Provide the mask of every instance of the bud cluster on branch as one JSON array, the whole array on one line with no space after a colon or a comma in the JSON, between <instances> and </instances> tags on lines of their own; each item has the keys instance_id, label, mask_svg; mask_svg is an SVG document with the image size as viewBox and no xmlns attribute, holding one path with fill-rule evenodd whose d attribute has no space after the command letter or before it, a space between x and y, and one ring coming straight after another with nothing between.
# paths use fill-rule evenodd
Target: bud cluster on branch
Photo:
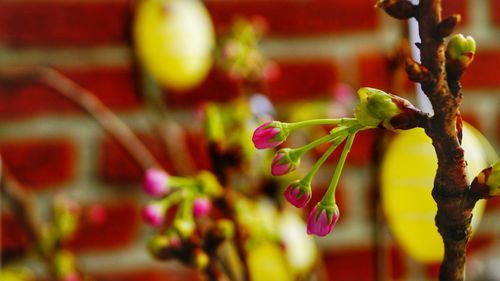
<instances>
[{"instance_id":1,"label":"bud cluster on branch","mask_svg":"<svg viewBox=\"0 0 500 281\"><path fill-rule=\"evenodd\" d=\"M355 109L353 118L329 119L315 119L294 123L287 123L276 121L266 122L255 130L252 138L256 148L261 149L273 148L282 144L294 131L305 127L319 125L332 125L336 126L329 134L298 148L282 148L276 152L271 164L271 174L275 176L282 176L295 170L300 164L301 157L310 150L322 144L329 144L328 148L302 179L293 181L284 191L284 197L293 205L298 208L304 207L312 197L312 181L315 175L326 160L340 144L345 143L330 184L322 199L311 211L307 225L307 233L322 236L329 234L339 218L340 212L336 203L335 193L343 167L357 132L372 128L382 128L390 130L405 129L421 126L423 120L427 120L427 116L415 108L409 101L377 89L364 87L358 90L360 102Z\"/></svg>"}]
</instances>

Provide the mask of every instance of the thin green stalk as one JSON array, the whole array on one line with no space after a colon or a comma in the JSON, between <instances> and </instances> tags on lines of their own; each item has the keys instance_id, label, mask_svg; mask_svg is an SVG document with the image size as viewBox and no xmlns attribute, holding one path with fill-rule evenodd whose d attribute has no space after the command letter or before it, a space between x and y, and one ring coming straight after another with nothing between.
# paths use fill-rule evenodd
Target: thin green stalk
<instances>
[{"instance_id":1,"label":"thin green stalk","mask_svg":"<svg viewBox=\"0 0 500 281\"><path fill-rule=\"evenodd\" d=\"M313 180L312 179L319 169L330 155L334 152L337 147L344 141L347 136L345 135L341 135L336 137L333 141L331 146L326 150L319 160L315 163L311 169L302 180L303 181L309 183Z\"/></svg>"},{"instance_id":2,"label":"thin green stalk","mask_svg":"<svg viewBox=\"0 0 500 281\"><path fill-rule=\"evenodd\" d=\"M340 118L338 119L315 119L302 121L294 123L286 123L289 127L290 131L309 126L318 125L336 125L343 124L341 123L352 121L357 119L353 118Z\"/></svg>"},{"instance_id":3,"label":"thin green stalk","mask_svg":"<svg viewBox=\"0 0 500 281\"><path fill-rule=\"evenodd\" d=\"M334 129L330 132L330 134L320 138L310 143L299 148L294 149L294 154L296 154L297 158L299 158L306 152L326 142L331 141L335 139L343 132L350 128L341 126Z\"/></svg>"},{"instance_id":4,"label":"thin green stalk","mask_svg":"<svg viewBox=\"0 0 500 281\"><path fill-rule=\"evenodd\" d=\"M332 206L335 202L335 193L340 176L346 159L351 147L356 134L356 132L350 134L347 140L341 155L338 163L335 169L333 177L331 182L326 193L321 201L322 204L326 206Z\"/></svg>"}]
</instances>

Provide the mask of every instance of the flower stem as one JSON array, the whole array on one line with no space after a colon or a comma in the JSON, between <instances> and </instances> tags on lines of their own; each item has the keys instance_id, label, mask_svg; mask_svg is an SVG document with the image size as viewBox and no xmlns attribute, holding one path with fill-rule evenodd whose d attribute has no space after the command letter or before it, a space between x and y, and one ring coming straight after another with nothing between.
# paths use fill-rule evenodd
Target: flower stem
<instances>
[{"instance_id":1,"label":"flower stem","mask_svg":"<svg viewBox=\"0 0 500 281\"><path fill-rule=\"evenodd\" d=\"M171 185L173 187L193 187L197 185L197 181L195 179L183 177L169 176L169 185Z\"/></svg>"},{"instance_id":2,"label":"flower stem","mask_svg":"<svg viewBox=\"0 0 500 281\"><path fill-rule=\"evenodd\" d=\"M347 156L349 152L356 134L356 132L349 134L349 135L343 150L338 163L335 169L333 177L331 182L326 193L320 203L327 206L332 206L335 202L335 193L340 176L342 170Z\"/></svg>"},{"instance_id":3,"label":"flower stem","mask_svg":"<svg viewBox=\"0 0 500 281\"><path fill-rule=\"evenodd\" d=\"M343 123L347 121L351 121L356 119L354 118L341 118L337 119L315 119L302 121L294 123L287 123L289 130L292 131L301 128L309 126L318 125L338 125Z\"/></svg>"},{"instance_id":4,"label":"flower stem","mask_svg":"<svg viewBox=\"0 0 500 281\"><path fill-rule=\"evenodd\" d=\"M325 151L319 160L315 163L311 169L302 180L303 181L307 183L311 183L312 179L319 169L330 155L334 152L337 147L344 141L347 136L345 135L341 135L337 137L332 141L332 145Z\"/></svg>"},{"instance_id":5,"label":"flower stem","mask_svg":"<svg viewBox=\"0 0 500 281\"><path fill-rule=\"evenodd\" d=\"M296 158L300 158L304 153L312 149L313 148L318 146L326 142L331 141L335 139L342 134L345 130L350 129L347 127L340 126L332 130L329 135L327 135L316 140L299 148L294 149L294 153L296 156Z\"/></svg>"}]
</instances>

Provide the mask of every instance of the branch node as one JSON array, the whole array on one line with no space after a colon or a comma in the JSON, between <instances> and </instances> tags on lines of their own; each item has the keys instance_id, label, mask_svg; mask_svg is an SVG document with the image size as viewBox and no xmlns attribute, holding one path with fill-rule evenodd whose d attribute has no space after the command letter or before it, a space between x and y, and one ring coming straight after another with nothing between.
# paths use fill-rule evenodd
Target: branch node
<instances>
[{"instance_id":1,"label":"branch node","mask_svg":"<svg viewBox=\"0 0 500 281\"><path fill-rule=\"evenodd\" d=\"M411 18L416 17L417 13L417 7L407 0L379 0L375 6L382 9L389 15L397 19L401 19L402 20Z\"/></svg>"},{"instance_id":2,"label":"branch node","mask_svg":"<svg viewBox=\"0 0 500 281\"><path fill-rule=\"evenodd\" d=\"M444 38L452 34L453 31L457 24L461 21L461 17L460 14L453 14L440 22L437 27L439 35Z\"/></svg>"},{"instance_id":3,"label":"branch node","mask_svg":"<svg viewBox=\"0 0 500 281\"><path fill-rule=\"evenodd\" d=\"M427 68L410 58L409 57L406 61L405 65L405 69L410 80L414 82L423 83L421 84L426 84L432 81L433 80L433 76L432 74Z\"/></svg>"}]
</instances>

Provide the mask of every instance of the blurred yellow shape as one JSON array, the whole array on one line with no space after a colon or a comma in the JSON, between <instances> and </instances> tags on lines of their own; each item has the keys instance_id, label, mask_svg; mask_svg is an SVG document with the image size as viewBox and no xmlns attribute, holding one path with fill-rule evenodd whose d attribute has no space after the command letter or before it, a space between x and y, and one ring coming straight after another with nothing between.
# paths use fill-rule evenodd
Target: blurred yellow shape
<instances>
[{"instance_id":1,"label":"blurred yellow shape","mask_svg":"<svg viewBox=\"0 0 500 281\"><path fill-rule=\"evenodd\" d=\"M164 86L175 89L185 89L193 87L200 83L206 76L212 64L212 53L215 43L213 27L209 15L201 1L169 0L141 0L137 7L133 29L134 41L138 57L141 62L154 79Z\"/></svg>"},{"instance_id":2,"label":"blurred yellow shape","mask_svg":"<svg viewBox=\"0 0 500 281\"><path fill-rule=\"evenodd\" d=\"M381 170L382 205L390 228L396 239L408 255L420 262L436 262L441 261L444 254L443 242L434 223L434 218L437 211L437 206L431 195L434 179L437 167L437 159L431 141L425 134L422 128L405 131L401 131L391 142L384 157ZM490 165L487 160L491 159L491 149L481 134L468 124L464 124L463 131L463 147L465 151L465 158L468 164L467 171L469 182L483 169ZM474 232L481 218L485 204L483 199L476 204L473 212L472 227Z\"/></svg>"}]
</instances>

